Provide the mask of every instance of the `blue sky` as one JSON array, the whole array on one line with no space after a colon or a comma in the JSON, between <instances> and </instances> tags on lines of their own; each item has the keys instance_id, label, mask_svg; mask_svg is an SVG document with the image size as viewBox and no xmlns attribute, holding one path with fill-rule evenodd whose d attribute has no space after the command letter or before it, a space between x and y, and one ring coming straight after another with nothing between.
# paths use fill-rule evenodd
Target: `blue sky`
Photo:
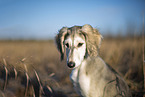
<instances>
[{"instance_id":1,"label":"blue sky","mask_svg":"<svg viewBox=\"0 0 145 97\"><path fill-rule=\"evenodd\" d=\"M66 26L70 27L75 25L79 25L90 24L94 27L97 27L102 34L108 34L108 32L112 34L118 34L118 31L121 31L123 35L124 34L127 28L129 23L130 23L134 26L134 30L137 34L137 31L141 29L143 20L143 11L145 15L145 0L0 0L0 39L19 39L23 38L30 39L30 38L45 39L54 38L58 31L61 27Z\"/></svg>"}]
</instances>

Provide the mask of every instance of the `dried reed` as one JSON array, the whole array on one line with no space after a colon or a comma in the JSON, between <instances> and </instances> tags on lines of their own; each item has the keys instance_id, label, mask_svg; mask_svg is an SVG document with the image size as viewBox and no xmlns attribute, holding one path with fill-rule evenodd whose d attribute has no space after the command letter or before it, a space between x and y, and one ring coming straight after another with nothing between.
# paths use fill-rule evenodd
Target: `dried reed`
<instances>
[{"instance_id":1,"label":"dried reed","mask_svg":"<svg viewBox=\"0 0 145 97\"><path fill-rule=\"evenodd\" d=\"M7 85L8 77L8 72L6 60L3 58L4 65L5 73L5 81L3 90L5 90Z\"/></svg>"},{"instance_id":2,"label":"dried reed","mask_svg":"<svg viewBox=\"0 0 145 97\"><path fill-rule=\"evenodd\" d=\"M37 72L36 71L35 69L34 72L36 76L40 89L39 90L39 97L41 97L41 93L45 93L43 91L42 83L41 85L40 79Z\"/></svg>"}]
</instances>

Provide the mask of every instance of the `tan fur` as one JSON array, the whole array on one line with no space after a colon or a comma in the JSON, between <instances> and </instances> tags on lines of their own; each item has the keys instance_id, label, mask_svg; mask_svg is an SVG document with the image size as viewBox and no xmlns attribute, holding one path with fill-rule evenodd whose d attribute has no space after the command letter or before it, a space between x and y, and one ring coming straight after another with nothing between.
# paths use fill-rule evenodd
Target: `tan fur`
<instances>
[{"instance_id":1,"label":"tan fur","mask_svg":"<svg viewBox=\"0 0 145 97\"><path fill-rule=\"evenodd\" d=\"M63 60L64 56L64 47L63 43L64 41L64 37L67 33L67 29L69 29L67 27L63 27L59 32L60 33L56 35L55 40L55 41L57 45L57 47L61 54L61 60Z\"/></svg>"},{"instance_id":2,"label":"tan fur","mask_svg":"<svg viewBox=\"0 0 145 97\"><path fill-rule=\"evenodd\" d=\"M102 37L98 30L93 28L91 25L85 24L87 25L79 26L75 26L70 28L64 27L60 30L55 39L57 46L57 47L61 54L61 59L63 59L64 53L64 42L67 37L67 36L71 36L72 41L75 41L72 39L76 39L74 37L81 35L80 38L84 39L85 44L84 48L81 48L81 50L83 49L83 52L86 48L86 53L84 58L78 66L74 68L71 74L71 79L74 85L76 90L81 96L86 97L131 97L131 95L128 87L124 80L108 65L99 57L99 50L101 43ZM75 48L76 51L76 47L73 46L75 45L71 45Z\"/></svg>"},{"instance_id":3,"label":"tan fur","mask_svg":"<svg viewBox=\"0 0 145 97\"><path fill-rule=\"evenodd\" d=\"M87 24L82 27L82 32L86 33L87 41L87 46L88 52L90 56L94 56L94 57L98 55L99 50L102 38L102 37L98 30L91 27L91 26Z\"/></svg>"}]
</instances>

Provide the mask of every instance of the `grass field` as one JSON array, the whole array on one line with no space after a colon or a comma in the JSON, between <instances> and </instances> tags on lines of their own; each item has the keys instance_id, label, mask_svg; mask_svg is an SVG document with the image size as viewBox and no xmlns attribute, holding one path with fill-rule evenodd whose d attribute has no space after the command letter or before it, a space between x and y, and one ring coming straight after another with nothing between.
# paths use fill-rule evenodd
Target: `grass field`
<instances>
[{"instance_id":1,"label":"grass field","mask_svg":"<svg viewBox=\"0 0 145 97\"><path fill-rule=\"evenodd\" d=\"M35 97L40 97L38 96L45 97L79 97L75 92L73 88L72 84L69 78L69 75L71 71L66 65L66 61L65 60L61 62L59 54L60 55L55 46L54 41L50 40L48 41L0 41L0 97ZM142 57L143 55L142 50L143 46L141 38L114 38L112 39L104 39L102 43L102 45L100 49L100 56L104 59L106 63L110 65L118 72L122 75L128 84L132 93L133 97L142 97L143 93L143 81L144 77L143 74L143 70L142 63L143 65Z\"/></svg>"}]
</instances>

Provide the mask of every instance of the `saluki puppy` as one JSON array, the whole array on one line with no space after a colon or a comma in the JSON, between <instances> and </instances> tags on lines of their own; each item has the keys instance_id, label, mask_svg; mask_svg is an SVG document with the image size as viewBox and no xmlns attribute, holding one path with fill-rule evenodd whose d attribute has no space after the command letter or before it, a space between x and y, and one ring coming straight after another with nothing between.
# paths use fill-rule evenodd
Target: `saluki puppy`
<instances>
[{"instance_id":1,"label":"saluki puppy","mask_svg":"<svg viewBox=\"0 0 145 97\"><path fill-rule=\"evenodd\" d=\"M56 36L55 39L57 46L57 47L60 52L61 56L61 60L63 60L64 56L64 52L66 51L67 61L67 66L72 69L73 69L71 74L70 77L77 92L78 93L83 97L131 97L128 86L122 78L108 65L99 57L99 54L98 54L102 38L102 37L98 30L93 28L91 25L86 24L82 26L74 26L69 28L67 27L63 27Z\"/></svg>"}]
</instances>

